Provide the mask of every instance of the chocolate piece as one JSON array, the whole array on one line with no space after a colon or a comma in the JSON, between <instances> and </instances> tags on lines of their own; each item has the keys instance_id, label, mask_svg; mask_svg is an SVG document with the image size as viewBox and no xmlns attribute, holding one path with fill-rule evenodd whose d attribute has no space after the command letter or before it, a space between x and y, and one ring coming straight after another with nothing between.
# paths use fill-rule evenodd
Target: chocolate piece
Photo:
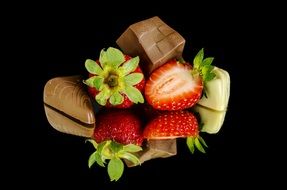
<instances>
[{"instance_id":1,"label":"chocolate piece","mask_svg":"<svg viewBox=\"0 0 287 190\"><path fill-rule=\"evenodd\" d=\"M206 132L212 134L218 133L222 126L223 125L227 109L230 93L230 77L228 72L224 70L214 66L214 72L216 76L213 80L209 81L205 84L205 91L208 98L203 96L196 106L192 107L194 111L200 113L201 122L204 124L201 131Z\"/></svg>"},{"instance_id":2,"label":"chocolate piece","mask_svg":"<svg viewBox=\"0 0 287 190\"><path fill-rule=\"evenodd\" d=\"M169 157L174 156L177 154L176 139L168 139L164 140L148 140L147 145L147 147L142 151L137 154L138 157L141 163L142 163L149 160L157 158L165 158ZM134 166L131 162L127 161L126 162L128 167L130 167Z\"/></svg>"},{"instance_id":3,"label":"chocolate piece","mask_svg":"<svg viewBox=\"0 0 287 190\"><path fill-rule=\"evenodd\" d=\"M140 56L141 64L140 62L142 68L146 74L150 74L153 70L157 68L169 60L175 58L181 58L182 54L185 43L185 39L178 33L166 24L157 16L146 20L133 24L118 38L116 42L126 55L127 54L133 56Z\"/></svg>"},{"instance_id":4,"label":"chocolate piece","mask_svg":"<svg viewBox=\"0 0 287 190\"><path fill-rule=\"evenodd\" d=\"M95 125L95 117L91 101L88 95L84 89L80 76L71 76L69 77L59 77L49 80L46 84L44 88L44 106L47 118L52 127L61 132L86 137L92 137Z\"/></svg>"},{"instance_id":5,"label":"chocolate piece","mask_svg":"<svg viewBox=\"0 0 287 190\"><path fill-rule=\"evenodd\" d=\"M230 77L228 72L224 70L217 67L214 67L213 73L214 72L216 76L213 80L206 82L205 86L205 90L208 98L207 99L204 95L198 103L200 105L216 111L223 111L227 109L230 93Z\"/></svg>"},{"instance_id":6,"label":"chocolate piece","mask_svg":"<svg viewBox=\"0 0 287 190\"><path fill-rule=\"evenodd\" d=\"M211 134L215 134L218 133L222 126L223 125L226 113L226 111L216 111L209 108L204 107L199 105L197 105L193 107L193 110L198 113L199 113L201 120L201 121L203 124L201 131L204 132Z\"/></svg>"}]
</instances>

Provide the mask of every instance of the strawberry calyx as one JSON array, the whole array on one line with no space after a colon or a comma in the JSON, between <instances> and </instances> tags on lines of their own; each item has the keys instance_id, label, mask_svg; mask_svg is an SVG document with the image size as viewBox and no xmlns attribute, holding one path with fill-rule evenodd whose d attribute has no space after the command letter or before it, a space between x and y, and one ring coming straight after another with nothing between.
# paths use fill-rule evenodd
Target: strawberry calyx
<instances>
[{"instance_id":1,"label":"strawberry calyx","mask_svg":"<svg viewBox=\"0 0 287 190\"><path fill-rule=\"evenodd\" d=\"M213 79L216 76L214 72L213 73L214 66L211 65L214 59L214 57L210 57L204 58L204 49L202 48L197 54L194 59L193 62L193 67L192 74L195 78L199 76L197 75L201 76L202 79L204 84L209 81Z\"/></svg>"},{"instance_id":2,"label":"strawberry calyx","mask_svg":"<svg viewBox=\"0 0 287 190\"><path fill-rule=\"evenodd\" d=\"M93 75L88 79L83 81L85 84L96 89L99 93L95 97L95 99L100 105L105 106L108 100L111 105L115 106L122 104L124 100L124 94L134 103L144 103L144 98L140 91L136 88L134 86L141 82L144 78L143 74L138 72L134 72L137 68L139 64L139 57L137 56L133 58L127 60L124 54L119 50L115 48L110 47L106 50L101 50L99 60L99 64L95 61L88 59L85 62L85 66L88 72Z\"/></svg>"},{"instance_id":3,"label":"strawberry calyx","mask_svg":"<svg viewBox=\"0 0 287 190\"><path fill-rule=\"evenodd\" d=\"M198 135L199 136L190 137L192 136L188 137L187 138L186 143L189 149L192 154L196 151L194 150L197 149L201 152L204 153L206 153L204 147L208 147L206 143L202 137Z\"/></svg>"},{"instance_id":4,"label":"strawberry calyx","mask_svg":"<svg viewBox=\"0 0 287 190\"><path fill-rule=\"evenodd\" d=\"M124 145L111 140L104 141L98 144L95 140L91 139L87 139L86 142L91 142L94 147L97 150L91 154L89 158L88 163L90 169L95 162L100 166L104 168L106 163L107 165L107 171L111 181L115 181L119 180L123 173L124 169L124 164L122 160L123 159L125 159L133 163L134 166L139 165L141 164L139 158L133 154L133 153L141 151L142 149L141 147L137 145L131 144ZM105 160L109 160L107 164Z\"/></svg>"}]
</instances>

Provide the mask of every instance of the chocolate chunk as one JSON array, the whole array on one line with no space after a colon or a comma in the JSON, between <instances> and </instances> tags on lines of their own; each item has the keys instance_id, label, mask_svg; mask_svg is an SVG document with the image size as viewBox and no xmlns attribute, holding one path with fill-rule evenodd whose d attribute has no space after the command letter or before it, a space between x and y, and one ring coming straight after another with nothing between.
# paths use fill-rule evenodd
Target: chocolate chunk
<instances>
[{"instance_id":1,"label":"chocolate chunk","mask_svg":"<svg viewBox=\"0 0 287 190\"><path fill-rule=\"evenodd\" d=\"M176 139L167 139L163 140L148 140L147 145L147 147L142 151L137 154L138 157L141 163L142 163L149 160L157 158L165 158L169 157L174 156L177 154ZM129 167L132 167L133 165L131 162L127 161L126 162Z\"/></svg>"},{"instance_id":2,"label":"chocolate chunk","mask_svg":"<svg viewBox=\"0 0 287 190\"><path fill-rule=\"evenodd\" d=\"M71 76L69 77L59 77L49 80L46 84L44 88L44 106L47 118L52 127L61 132L86 137L92 137L95 125L95 117L91 100L85 90L80 76Z\"/></svg>"},{"instance_id":3,"label":"chocolate chunk","mask_svg":"<svg viewBox=\"0 0 287 190\"><path fill-rule=\"evenodd\" d=\"M175 58L181 58L185 43L185 39L178 33L166 24L157 16L146 20L133 24L118 38L116 42L125 54L133 56L140 56L141 62L141 66L146 74L150 74L153 70L157 68L169 60Z\"/></svg>"}]
</instances>

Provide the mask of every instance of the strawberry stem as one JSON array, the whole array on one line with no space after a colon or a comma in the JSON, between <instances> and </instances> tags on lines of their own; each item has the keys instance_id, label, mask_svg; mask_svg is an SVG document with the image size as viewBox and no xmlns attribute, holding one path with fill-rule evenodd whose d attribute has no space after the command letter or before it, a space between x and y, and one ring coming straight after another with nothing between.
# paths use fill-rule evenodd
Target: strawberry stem
<instances>
[{"instance_id":1,"label":"strawberry stem","mask_svg":"<svg viewBox=\"0 0 287 190\"><path fill-rule=\"evenodd\" d=\"M107 78L105 82L106 83L110 86L109 87L113 88L114 87L118 86L118 76L113 74L110 74Z\"/></svg>"}]
</instances>

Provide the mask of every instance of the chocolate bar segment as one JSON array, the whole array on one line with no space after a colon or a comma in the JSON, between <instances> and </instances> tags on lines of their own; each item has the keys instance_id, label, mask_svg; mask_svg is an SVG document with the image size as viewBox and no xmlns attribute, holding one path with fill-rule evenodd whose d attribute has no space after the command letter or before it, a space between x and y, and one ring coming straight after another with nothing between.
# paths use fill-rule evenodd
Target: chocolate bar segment
<instances>
[{"instance_id":1,"label":"chocolate bar segment","mask_svg":"<svg viewBox=\"0 0 287 190\"><path fill-rule=\"evenodd\" d=\"M138 159L139 157L140 163L142 163L149 160L157 158L165 158L169 157L174 156L177 154L176 139L165 139L163 140L149 140L148 139L146 148L144 148L144 150L138 153L137 154ZM130 167L134 166L131 162L127 161L126 162L127 166Z\"/></svg>"},{"instance_id":2,"label":"chocolate bar segment","mask_svg":"<svg viewBox=\"0 0 287 190\"><path fill-rule=\"evenodd\" d=\"M185 43L185 39L178 33L173 29L163 22L158 16L133 24L118 38L116 42L121 49L126 54L133 56L140 56L140 63L142 68L146 74L150 74L154 70L171 59L176 58L181 58Z\"/></svg>"},{"instance_id":3,"label":"chocolate bar segment","mask_svg":"<svg viewBox=\"0 0 287 190\"><path fill-rule=\"evenodd\" d=\"M44 106L47 118L52 127L61 132L81 136L88 137L92 137L95 125L95 117L91 100L85 90L80 76L71 76L69 77L59 77L49 80L46 84L44 88Z\"/></svg>"}]
</instances>

